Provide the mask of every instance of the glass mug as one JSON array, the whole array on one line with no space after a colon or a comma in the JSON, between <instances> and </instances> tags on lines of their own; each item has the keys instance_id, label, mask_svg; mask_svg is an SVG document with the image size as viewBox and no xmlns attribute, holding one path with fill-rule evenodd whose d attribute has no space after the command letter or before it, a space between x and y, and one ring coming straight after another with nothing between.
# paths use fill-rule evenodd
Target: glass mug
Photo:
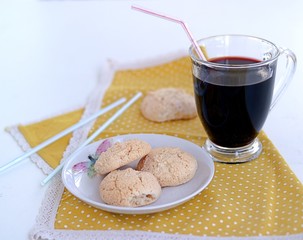
<instances>
[{"instance_id":1,"label":"glass mug","mask_svg":"<svg viewBox=\"0 0 303 240\"><path fill-rule=\"evenodd\" d=\"M202 60L197 56L194 46L190 47L189 51L192 62L192 72L193 76L195 100L198 114L208 137L204 145L205 149L215 161L230 163L246 162L257 158L260 154L262 150L262 145L257 137L263 126L269 112L273 107L281 95L292 78L296 67L296 58L293 52L287 49L282 49L267 40L251 36L241 35L220 35L199 40L198 45L204 48L207 61ZM278 58L283 55L286 57L286 64L284 74L280 79L275 80Z\"/></svg>"}]
</instances>

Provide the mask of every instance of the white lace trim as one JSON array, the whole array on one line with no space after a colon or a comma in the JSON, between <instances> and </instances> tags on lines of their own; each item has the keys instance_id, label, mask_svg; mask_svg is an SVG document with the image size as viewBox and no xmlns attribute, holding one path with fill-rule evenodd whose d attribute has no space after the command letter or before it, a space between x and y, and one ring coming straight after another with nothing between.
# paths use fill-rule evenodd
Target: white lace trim
<instances>
[{"instance_id":1,"label":"white lace trim","mask_svg":"<svg viewBox=\"0 0 303 240\"><path fill-rule=\"evenodd\" d=\"M282 236L267 236L245 237L219 237L199 236L175 234L161 233L146 231L125 231L109 230L105 231L97 230L59 230L54 228L54 226L57 210L64 190L64 186L61 180L61 176L57 175L50 183L43 200L36 220L36 224L29 234L32 240L44 239L53 240L95 240L99 239L120 240L144 240L148 239L153 240L220 240L242 240L246 239L251 240L303 240L303 233L301 234ZM175 53L157 57L149 60L137 61L130 63L119 63L113 60L109 61L104 67L101 72L102 73L95 89L90 95L84 112L81 118L86 118L94 113L100 108L103 97L106 90L110 85L116 70L136 69L154 66L165 63L187 55L183 50ZM71 154L87 136L91 127L93 126L94 122L91 123L75 131L63 155L63 159ZM7 129L10 134L14 137L25 152L29 149L29 145L16 126ZM49 173L51 169L36 153L30 157L45 173Z\"/></svg>"},{"instance_id":2,"label":"white lace trim","mask_svg":"<svg viewBox=\"0 0 303 240\"><path fill-rule=\"evenodd\" d=\"M108 64L102 69L101 73L102 75L100 76L96 86L88 98L87 104L86 104L84 112L81 118L82 119L84 119L90 116L95 113L100 109L103 97L105 92L109 86L113 77L114 72L111 68L110 64ZM80 128L74 131L71 139L70 140L69 144L64 153L61 161L67 157L73 152L74 152L81 142L83 142L87 137L91 128L94 125L95 121L91 121L91 122Z\"/></svg>"},{"instance_id":3,"label":"white lace trim","mask_svg":"<svg viewBox=\"0 0 303 240\"><path fill-rule=\"evenodd\" d=\"M6 130L13 138L24 152L30 151L31 147L20 131L18 127L18 125L14 125L5 128L5 132ZM48 175L53 169L36 153L33 153L29 158L30 160L36 164L39 169L41 169L44 174ZM23 123L24 125L33 124L31 123L42 121L42 120L58 116L58 115L77 110L84 106L78 106L80 107L75 107L64 110L66 111L62 111L55 113L53 113L49 114L43 118L37 119L33 122L33 121L25 123Z\"/></svg>"},{"instance_id":4,"label":"white lace trim","mask_svg":"<svg viewBox=\"0 0 303 240\"><path fill-rule=\"evenodd\" d=\"M29 151L31 148L29 144L26 140L21 132L19 131L18 126L10 126L12 127L7 127L6 130L16 141L23 151ZM30 156L31 161L33 162L42 170L44 174L49 174L52 170L52 169L39 155L35 153Z\"/></svg>"},{"instance_id":5,"label":"white lace trim","mask_svg":"<svg viewBox=\"0 0 303 240\"><path fill-rule=\"evenodd\" d=\"M303 235L299 234L298 235L280 236L267 236L245 237L219 237L197 236L176 234L158 233L154 232L134 231L125 231L127 230L119 231L114 230L102 231L97 231L83 230L79 231L73 230L58 230L54 231L42 230L38 233L40 238L31 238L33 239L64 240L96 240L100 239L105 240L164 240L303 240Z\"/></svg>"}]
</instances>

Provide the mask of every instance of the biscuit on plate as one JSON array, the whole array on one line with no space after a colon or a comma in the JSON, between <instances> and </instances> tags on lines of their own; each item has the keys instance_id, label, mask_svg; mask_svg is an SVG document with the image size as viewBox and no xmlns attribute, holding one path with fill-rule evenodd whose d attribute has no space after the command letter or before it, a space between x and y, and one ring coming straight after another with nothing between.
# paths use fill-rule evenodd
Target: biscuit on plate
<instances>
[{"instance_id":1,"label":"biscuit on plate","mask_svg":"<svg viewBox=\"0 0 303 240\"><path fill-rule=\"evenodd\" d=\"M145 172L137 171L131 168L129 168L122 170L116 170L110 173L101 181L99 189L101 199L106 203L112 205L130 207L134 207L143 206L151 203L157 200L161 193L161 187L156 177L149 172Z\"/></svg>"},{"instance_id":2,"label":"biscuit on plate","mask_svg":"<svg viewBox=\"0 0 303 240\"><path fill-rule=\"evenodd\" d=\"M163 122L172 120L189 119L193 118L197 116L195 101L193 96L187 93L183 89L175 88L162 88L157 90L149 92L144 98L141 105L140 109L142 114L146 119L157 122Z\"/></svg>"},{"instance_id":3,"label":"biscuit on plate","mask_svg":"<svg viewBox=\"0 0 303 240\"><path fill-rule=\"evenodd\" d=\"M197 169L197 160L190 154L178 148L168 147L159 147L151 150L149 154L148 154L138 162L137 170L150 172L157 178L159 182L162 187L169 186L176 186L187 182L193 178Z\"/></svg>"},{"instance_id":4,"label":"biscuit on plate","mask_svg":"<svg viewBox=\"0 0 303 240\"><path fill-rule=\"evenodd\" d=\"M106 174L123 166L135 160L140 159L146 155L150 152L151 148L150 144L144 141L137 139L128 140L123 142L117 142L100 155L94 166L97 173L102 174Z\"/></svg>"}]
</instances>

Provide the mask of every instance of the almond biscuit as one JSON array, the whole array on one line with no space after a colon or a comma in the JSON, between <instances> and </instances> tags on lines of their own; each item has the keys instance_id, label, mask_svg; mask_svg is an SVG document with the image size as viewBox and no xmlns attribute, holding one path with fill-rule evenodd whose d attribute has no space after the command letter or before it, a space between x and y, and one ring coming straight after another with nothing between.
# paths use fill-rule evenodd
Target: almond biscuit
<instances>
[{"instance_id":1,"label":"almond biscuit","mask_svg":"<svg viewBox=\"0 0 303 240\"><path fill-rule=\"evenodd\" d=\"M171 186L176 186L187 182L193 178L197 169L197 161L193 156L186 152L178 148L166 147L160 148L155 148L150 151L150 153L140 160L137 166L137 170L150 172L157 178L159 182L162 187Z\"/></svg>"},{"instance_id":2,"label":"almond biscuit","mask_svg":"<svg viewBox=\"0 0 303 240\"><path fill-rule=\"evenodd\" d=\"M118 142L113 145L100 155L94 166L97 173L102 174L106 174L123 166L135 160L139 160L150 152L151 148L150 144L144 141L137 139L128 140L123 142Z\"/></svg>"},{"instance_id":3,"label":"almond biscuit","mask_svg":"<svg viewBox=\"0 0 303 240\"><path fill-rule=\"evenodd\" d=\"M163 122L172 120L189 119L196 117L197 115L194 97L187 93L183 89L175 88L164 88L149 92L144 98L141 104L140 109L143 116L147 119L151 121L158 122Z\"/></svg>"},{"instance_id":4,"label":"almond biscuit","mask_svg":"<svg viewBox=\"0 0 303 240\"><path fill-rule=\"evenodd\" d=\"M137 207L146 205L150 204L158 199L161 193L161 187L156 177L149 172L145 172L137 171L131 168L128 168L124 170L116 170L110 173L101 181L99 189L101 199L106 203L112 205L130 207Z\"/></svg>"}]
</instances>

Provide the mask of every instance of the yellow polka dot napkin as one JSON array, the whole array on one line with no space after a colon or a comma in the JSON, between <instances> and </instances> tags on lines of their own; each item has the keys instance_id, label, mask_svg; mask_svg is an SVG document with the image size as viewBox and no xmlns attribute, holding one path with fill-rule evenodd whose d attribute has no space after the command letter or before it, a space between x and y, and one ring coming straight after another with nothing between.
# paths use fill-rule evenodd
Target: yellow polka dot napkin
<instances>
[{"instance_id":1,"label":"yellow polka dot napkin","mask_svg":"<svg viewBox=\"0 0 303 240\"><path fill-rule=\"evenodd\" d=\"M211 239L226 237L225 239L245 239L249 237L263 238L277 236L287 239L303 239L303 187L267 136L262 132L259 137L263 145L263 152L259 158L251 162L240 164L227 164L215 163L215 175L209 186L203 191L187 202L175 208L154 214L133 215L115 214L100 210L88 205L77 198L63 188L60 178L55 179L47 193L44 205L48 211L42 209L38 218L37 226L32 233L33 238L41 237L59 239L196 239L212 237ZM181 57L163 64L139 68L116 70L110 86L105 93L102 104L104 106L122 97L130 98L138 91L142 91L145 95L148 91L164 87L180 87L193 94L190 58L186 57ZM130 108L100 135L99 139L122 134L135 133L157 133L171 135L186 139L201 146L205 142L206 136L199 119L174 121L162 123L154 123L143 118L139 109L142 98ZM19 130L30 144L35 145L42 141L49 135L54 134L69 125L79 120L81 111L79 110L34 124L25 126L19 126ZM53 168L58 164L67 145L70 135L40 152L41 157ZM117 110L114 109L99 118L95 123L91 133L110 117Z\"/></svg>"}]
</instances>

